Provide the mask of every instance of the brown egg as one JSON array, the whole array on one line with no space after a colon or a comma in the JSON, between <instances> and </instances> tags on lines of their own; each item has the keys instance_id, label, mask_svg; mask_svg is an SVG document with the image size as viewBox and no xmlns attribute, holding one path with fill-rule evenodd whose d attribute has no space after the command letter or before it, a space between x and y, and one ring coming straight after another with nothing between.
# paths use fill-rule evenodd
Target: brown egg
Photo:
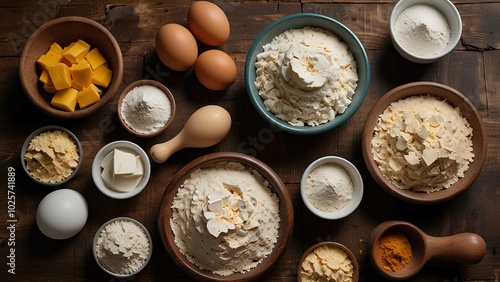
<instances>
[{"instance_id":1,"label":"brown egg","mask_svg":"<svg viewBox=\"0 0 500 282\"><path fill-rule=\"evenodd\" d=\"M168 67L176 71L185 71L189 69L194 65L198 55L198 48L196 40L190 31L185 27L181 25L173 23L168 23L170 24L163 25L158 31L156 35L155 42L156 51L161 61Z\"/></svg>"},{"instance_id":2,"label":"brown egg","mask_svg":"<svg viewBox=\"0 0 500 282\"><path fill-rule=\"evenodd\" d=\"M224 44L228 39L230 32L230 27L228 19L225 13L216 5L207 1L196 1L189 7L187 15L187 21L188 27L195 37L201 42L210 46L218 46Z\"/></svg>"},{"instance_id":3,"label":"brown egg","mask_svg":"<svg viewBox=\"0 0 500 282\"><path fill-rule=\"evenodd\" d=\"M236 65L232 58L229 55L222 51L214 49L203 52L197 59L194 67L196 76L202 85L211 90L223 90L227 88L235 82L237 73Z\"/></svg>"}]
</instances>

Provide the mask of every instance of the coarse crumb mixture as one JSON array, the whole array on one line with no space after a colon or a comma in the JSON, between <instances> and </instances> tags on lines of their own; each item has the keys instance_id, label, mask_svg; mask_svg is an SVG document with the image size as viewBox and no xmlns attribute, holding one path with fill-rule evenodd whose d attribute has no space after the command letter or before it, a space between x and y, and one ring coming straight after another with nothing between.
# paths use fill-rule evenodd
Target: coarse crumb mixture
<instances>
[{"instance_id":1,"label":"coarse crumb mixture","mask_svg":"<svg viewBox=\"0 0 500 282\"><path fill-rule=\"evenodd\" d=\"M256 72L256 85L267 109L278 118L283 120L294 126L314 126L325 123L335 118L336 115L342 114L351 103L357 84L358 78L356 61L348 47L341 39L331 32L321 28L311 27L306 27L298 29L290 29L273 38L271 42L263 46L263 52L259 53L255 64Z\"/></svg>"},{"instance_id":2,"label":"coarse crumb mixture","mask_svg":"<svg viewBox=\"0 0 500 282\"><path fill-rule=\"evenodd\" d=\"M394 102L381 114L374 129L374 135L372 139L372 154L374 159L383 175L395 185L400 188L429 193L448 188L463 177L474 157L472 143L473 130L467 120L463 117L459 108L453 106L446 101L431 95L416 95Z\"/></svg>"},{"instance_id":3,"label":"coarse crumb mixture","mask_svg":"<svg viewBox=\"0 0 500 282\"><path fill-rule=\"evenodd\" d=\"M57 183L69 177L77 166L79 161L79 155L78 148L74 140L67 133L60 130L53 130L40 133L31 140L27 148L24 158L27 169L34 178L46 183Z\"/></svg>"}]
</instances>

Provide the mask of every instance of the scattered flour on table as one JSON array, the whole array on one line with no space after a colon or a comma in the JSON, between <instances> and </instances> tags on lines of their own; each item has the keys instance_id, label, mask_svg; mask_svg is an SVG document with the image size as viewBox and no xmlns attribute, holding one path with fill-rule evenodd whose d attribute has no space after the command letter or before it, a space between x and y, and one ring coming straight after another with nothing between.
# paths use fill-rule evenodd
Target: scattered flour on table
<instances>
[{"instance_id":1,"label":"scattered flour on table","mask_svg":"<svg viewBox=\"0 0 500 282\"><path fill-rule=\"evenodd\" d=\"M307 197L313 206L324 212L331 212L342 209L349 203L352 198L354 189L352 181L346 170L337 164L327 163L314 168L307 177L305 189Z\"/></svg>"},{"instance_id":2,"label":"scattered flour on table","mask_svg":"<svg viewBox=\"0 0 500 282\"><path fill-rule=\"evenodd\" d=\"M314 126L325 123L335 118L336 115L344 113L346 109L351 103L357 84L358 78L356 62L347 45L331 32L320 28L310 27L306 27L299 29L291 29L278 35L269 43L263 46L263 52L257 55L255 85L264 101L265 107L279 118L295 126Z\"/></svg>"},{"instance_id":3,"label":"scattered flour on table","mask_svg":"<svg viewBox=\"0 0 500 282\"><path fill-rule=\"evenodd\" d=\"M178 189L172 204L172 216L170 220L170 224L175 237L175 243L188 260L205 270L224 276L248 271L256 266L273 251L278 238L278 232L280 220L278 196L272 192L268 182L256 171L248 168L240 163L230 162L216 163L213 167L199 169L193 172Z\"/></svg>"},{"instance_id":4,"label":"scattered flour on table","mask_svg":"<svg viewBox=\"0 0 500 282\"><path fill-rule=\"evenodd\" d=\"M435 55L444 49L449 43L451 34L449 25L444 15L435 8L428 5L419 4L406 8L397 18L395 26L395 38L400 45L409 52L419 56L429 57Z\"/></svg>"}]
</instances>

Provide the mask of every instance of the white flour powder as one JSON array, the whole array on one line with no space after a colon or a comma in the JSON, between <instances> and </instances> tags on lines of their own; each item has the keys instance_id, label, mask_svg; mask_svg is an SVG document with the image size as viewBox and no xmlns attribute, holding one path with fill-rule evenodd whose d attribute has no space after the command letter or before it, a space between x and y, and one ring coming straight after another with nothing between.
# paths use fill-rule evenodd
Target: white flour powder
<instances>
[{"instance_id":1,"label":"white flour powder","mask_svg":"<svg viewBox=\"0 0 500 282\"><path fill-rule=\"evenodd\" d=\"M142 228L133 222L125 220L121 220L109 224L102 230L97 241L96 248L96 255L102 265L110 271L116 274L131 274L137 271L145 262L150 251L150 246L148 238L146 234Z\"/></svg>"},{"instance_id":2,"label":"white flour powder","mask_svg":"<svg viewBox=\"0 0 500 282\"><path fill-rule=\"evenodd\" d=\"M126 124L139 133L144 134L154 133L163 127L171 117L171 105L170 101L164 92L160 89L154 86L148 85L142 85L132 89L125 97L121 109L121 114Z\"/></svg>"},{"instance_id":3,"label":"white flour powder","mask_svg":"<svg viewBox=\"0 0 500 282\"><path fill-rule=\"evenodd\" d=\"M336 164L330 163L326 163L315 168L310 172L306 180L306 184L305 189L307 197L313 206L324 212L331 212L342 209L344 207L349 203L352 198L354 188L351 178L344 168Z\"/></svg>"},{"instance_id":4,"label":"white flour powder","mask_svg":"<svg viewBox=\"0 0 500 282\"><path fill-rule=\"evenodd\" d=\"M331 32L319 28L305 27L300 29L291 29L275 37L270 43L263 46L263 52L257 55L255 85L264 101L266 108L278 118L286 121L290 124L296 126L314 126L325 123L333 119L338 114L342 114L350 104L356 88L358 79L357 68L354 58L347 45Z\"/></svg>"},{"instance_id":5,"label":"white flour powder","mask_svg":"<svg viewBox=\"0 0 500 282\"><path fill-rule=\"evenodd\" d=\"M450 40L450 28L445 16L432 6L426 5L418 4L405 9L398 17L395 26L395 37L398 43L406 50L415 55L427 57L435 55L446 48Z\"/></svg>"},{"instance_id":6,"label":"white flour powder","mask_svg":"<svg viewBox=\"0 0 500 282\"><path fill-rule=\"evenodd\" d=\"M172 205L172 216L170 224L175 237L175 242L179 249L191 262L208 271L224 276L248 271L256 266L273 251L278 238L278 233L280 218L278 196L272 192L267 181L257 172L248 168L241 164L221 162L210 168L198 169L189 176L178 190Z\"/></svg>"}]
</instances>

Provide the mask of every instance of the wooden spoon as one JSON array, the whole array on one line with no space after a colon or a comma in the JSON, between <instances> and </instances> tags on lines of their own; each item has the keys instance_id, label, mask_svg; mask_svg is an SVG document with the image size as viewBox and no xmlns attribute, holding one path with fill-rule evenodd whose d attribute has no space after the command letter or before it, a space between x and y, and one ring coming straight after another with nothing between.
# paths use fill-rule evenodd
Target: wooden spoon
<instances>
[{"instance_id":1,"label":"wooden spoon","mask_svg":"<svg viewBox=\"0 0 500 282\"><path fill-rule=\"evenodd\" d=\"M479 263L484 258L486 251L486 244L483 238L476 234L472 233L461 233L449 236L441 237L437 237L429 236L413 224L402 221L386 221L375 228L370 237L370 259L376 270L387 279L398 281L409 279L418 273L431 258L441 258L468 265ZM379 241L383 234L389 231L394 232L400 232L406 236L411 246L412 252L412 257L409 264L403 268L394 272L384 269L379 246Z\"/></svg>"},{"instance_id":2,"label":"wooden spoon","mask_svg":"<svg viewBox=\"0 0 500 282\"><path fill-rule=\"evenodd\" d=\"M150 150L150 154L153 160L158 163L163 163L173 154L179 150L187 147L196 148L202 148L212 146L223 140L228 133L231 126L231 115L223 108L216 105L209 105L201 108L194 112L189 118L180 132L173 138L169 141L152 146Z\"/></svg>"}]
</instances>

